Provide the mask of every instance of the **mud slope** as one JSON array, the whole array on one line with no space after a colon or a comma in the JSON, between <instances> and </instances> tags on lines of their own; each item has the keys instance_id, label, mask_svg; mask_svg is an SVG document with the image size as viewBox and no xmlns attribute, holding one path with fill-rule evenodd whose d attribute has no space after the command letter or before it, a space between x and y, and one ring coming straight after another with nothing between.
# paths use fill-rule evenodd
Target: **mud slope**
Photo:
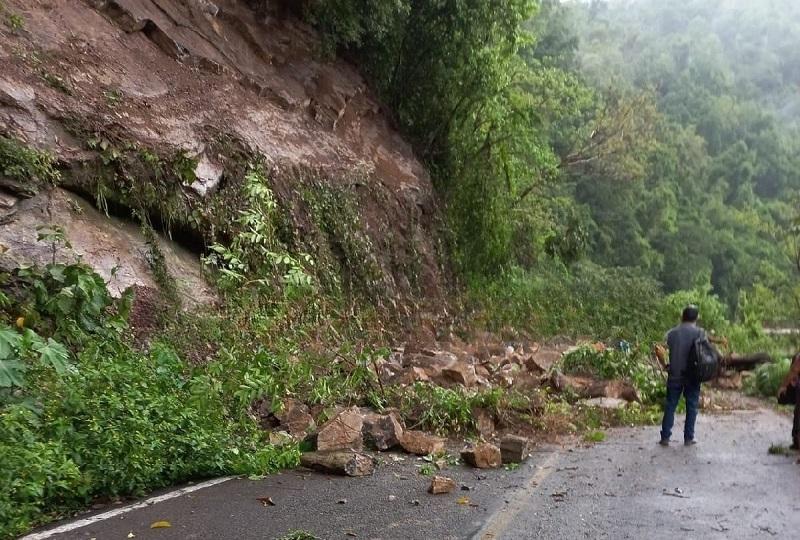
<instances>
[{"instance_id":1,"label":"mud slope","mask_svg":"<svg viewBox=\"0 0 800 540\"><path fill-rule=\"evenodd\" d=\"M293 213L291 219L299 237L313 235L314 222L305 212L299 193L324 186L352 193L360 227L369 241L371 256L380 272L373 283L388 292L389 304L423 291L435 298L442 281L436 255L436 209L430 179L407 143L394 131L356 69L344 62L322 60L314 31L296 20L269 15L255 13L241 0L169 0L4 0L5 10L22 18L22 27L0 26L0 134L49 150L57 157L67 188L99 201L107 197L102 190L87 188L87 164L106 166L117 157L108 148L145 148L162 155L185 156L195 171L171 184L184 215L200 211L206 221L194 219L195 234L208 242L212 199L233 185L242 168L225 148L236 148L241 161L256 156L267 164L275 193ZM112 178L125 177L129 195L153 180L147 175L123 174L118 166ZM124 203L132 197L115 197L113 184L107 198ZM334 245L328 250L343 259Z\"/></svg>"}]
</instances>

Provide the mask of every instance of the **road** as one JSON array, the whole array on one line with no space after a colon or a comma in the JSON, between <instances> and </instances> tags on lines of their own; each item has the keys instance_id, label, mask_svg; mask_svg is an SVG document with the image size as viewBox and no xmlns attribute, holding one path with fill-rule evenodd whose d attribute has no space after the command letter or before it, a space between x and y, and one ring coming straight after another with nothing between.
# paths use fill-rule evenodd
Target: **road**
<instances>
[{"instance_id":1,"label":"road","mask_svg":"<svg viewBox=\"0 0 800 540\"><path fill-rule=\"evenodd\" d=\"M790 429L789 419L766 409L713 416L701 415L698 425L698 446L688 448L678 444L665 449L656 445L657 427L610 430L606 441L587 448L540 447L526 464L516 471L480 471L456 466L445 472L465 488L451 494L435 496L425 493L429 480L417 472L418 460L405 456L399 462L387 455L374 476L362 479L337 478L301 471L287 472L260 480L234 479L185 494L166 494L173 498L128 511L126 507L101 509L96 516L79 516L80 521L55 524L73 529L53 535L47 529L34 538L97 540L260 539L280 538L293 530L303 530L325 539L506 539L647 538L758 539L798 537L800 529L800 466L797 455L767 455L771 443L787 443ZM150 529L152 522L169 520L171 528ZM276 506L262 506L259 497L271 497ZM102 517L110 511L121 513L108 518ZM467 497L468 504L458 504L461 497Z\"/></svg>"}]
</instances>

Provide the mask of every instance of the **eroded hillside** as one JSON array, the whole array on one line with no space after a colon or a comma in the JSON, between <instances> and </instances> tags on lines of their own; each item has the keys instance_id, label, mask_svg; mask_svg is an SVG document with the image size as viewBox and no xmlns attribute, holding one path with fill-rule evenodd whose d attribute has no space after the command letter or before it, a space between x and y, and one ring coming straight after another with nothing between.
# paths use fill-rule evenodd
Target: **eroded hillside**
<instances>
[{"instance_id":1,"label":"eroded hillside","mask_svg":"<svg viewBox=\"0 0 800 540\"><path fill-rule=\"evenodd\" d=\"M5 0L3 9L19 22L0 28L0 132L12 150L28 146L53 153L60 178L56 183L28 176L22 181L6 171L0 177L3 222L0 233L6 267L32 260L44 263L51 255L49 244L37 241L37 225L63 225L73 250L111 279L111 259L123 270L113 273L118 286L153 283L142 268L142 249L124 249L124 245L146 245L146 239L119 239L110 220L81 212L76 193L109 215L148 222L195 252L238 234L234 223L241 207L243 178L254 165L263 168L282 212L281 240L289 246L337 269L345 286L360 287L385 306L403 303L424 291L427 298L437 298L442 282L437 260L436 207L429 175L392 126L357 71L345 62L324 59L314 32L295 20L271 13L269 5L258 15L242 1L171 0L53 1Z\"/></svg>"}]
</instances>

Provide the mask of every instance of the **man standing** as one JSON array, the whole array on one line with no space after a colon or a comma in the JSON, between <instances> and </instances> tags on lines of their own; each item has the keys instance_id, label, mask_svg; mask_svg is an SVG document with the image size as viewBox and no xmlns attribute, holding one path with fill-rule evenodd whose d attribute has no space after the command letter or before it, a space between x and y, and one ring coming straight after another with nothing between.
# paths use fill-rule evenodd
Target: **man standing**
<instances>
[{"instance_id":1,"label":"man standing","mask_svg":"<svg viewBox=\"0 0 800 540\"><path fill-rule=\"evenodd\" d=\"M697 325L699 310L695 305L689 305L683 311L681 324L671 330L667 333L666 340L669 353L669 358L666 401L662 424L660 445L668 447L672 432L675 411L681 396L685 396L686 406L686 417L684 427L684 444L688 446L696 444L694 429L699 407L700 389L700 382L692 378L687 372L694 343L705 335L704 330ZM657 348L656 353L663 366L666 354L663 348Z\"/></svg>"},{"instance_id":2,"label":"man standing","mask_svg":"<svg viewBox=\"0 0 800 540\"><path fill-rule=\"evenodd\" d=\"M793 359L789 371L781 385L778 392L779 402L789 404L791 404L787 401L782 401L782 395L791 390L794 398L794 410L792 434L792 442L791 449L796 450L800 450L800 352Z\"/></svg>"}]
</instances>

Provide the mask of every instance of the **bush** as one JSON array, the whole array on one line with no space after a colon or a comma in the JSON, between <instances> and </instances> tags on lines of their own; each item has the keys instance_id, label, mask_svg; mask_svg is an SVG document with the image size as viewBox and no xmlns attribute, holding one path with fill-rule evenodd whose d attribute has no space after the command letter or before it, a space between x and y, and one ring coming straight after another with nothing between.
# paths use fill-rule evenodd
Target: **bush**
<instances>
[{"instance_id":1,"label":"bush","mask_svg":"<svg viewBox=\"0 0 800 540\"><path fill-rule=\"evenodd\" d=\"M791 363L791 359L785 358L771 363L758 366L753 375L746 379L745 387L745 391L752 395L758 395L766 397L776 397L781 384L786 377L790 369Z\"/></svg>"},{"instance_id":2,"label":"bush","mask_svg":"<svg viewBox=\"0 0 800 540\"><path fill-rule=\"evenodd\" d=\"M630 381L638 391L643 403L656 403L664 397L664 379L658 367L649 359L647 349L625 349L607 348L599 350L591 346L582 346L565 355L562 360L562 369L568 373L582 373L605 379L622 379Z\"/></svg>"},{"instance_id":3,"label":"bush","mask_svg":"<svg viewBox=\"0 0 800 540\"><path fill-rule=\"evenodd\" d=\"M18 534L56 514L80 507L95 497L138 495L155 488L190 479L223 474L263 474L298 463L299 453L297 445L272 446L238 400L226 391L234 385L227 379L239 373L216 369L214 364L193 367L184 362L170 346L156 341L147 353L137 350L125 339L124 302L111 300L101 279L84 265L50 265L43 269L32 268L20 273L9 292L15 306L26 310L15 328L0 324L0 538Z\"/></svg>"},{"instance_id":4,"label":"bush","mask_svg":"<svg viewBox=\"0 0 800 540\"><path fill-rule=\"evenodd\" d=\"M58 506L64 499L65 494L81 497L88 491L88 485L77 464L73 459L71 449L61 441L45 440L41 435L41 422L31 410L16 404L0 411L0 508L0 538L12 537L25 532L35 525L41 515L43 507Z\"/></svg>"},{"instance_id":5,"label":"bush","mask_svg":"<svg viewBox=\"0 0 800 540\"><path fill-rule=\"evenodd\" d=\"M621 338L636 342L653 334L662 295L656 282L627 269L605 269L587 262L568 268L556 260L549 259L541 262L530 270L513 268L494 278L475 277L469 284L469 300L481 323L494 330L509 326L542 337L558 335L577 336L589 336L597 338Z\"/></svg>"}]
</instances>

